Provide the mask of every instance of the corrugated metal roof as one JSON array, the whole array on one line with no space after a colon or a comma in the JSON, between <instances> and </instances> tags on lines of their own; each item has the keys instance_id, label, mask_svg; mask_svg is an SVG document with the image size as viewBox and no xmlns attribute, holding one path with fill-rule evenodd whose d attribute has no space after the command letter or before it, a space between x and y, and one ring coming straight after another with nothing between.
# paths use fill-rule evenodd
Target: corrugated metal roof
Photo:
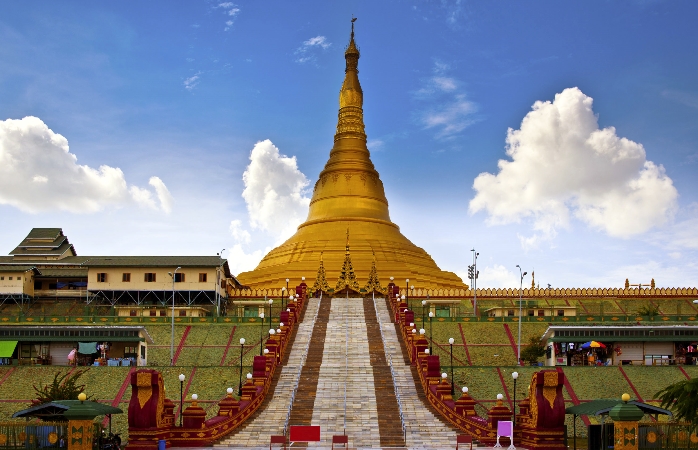
<instances>
[{"instance_id":1,"label":"corrugated metal roof","mask_svg":"<svg viewBox=\"0 0 698 450\"><path fill-rule=\"evenodd\" d=\"M178 266L185 267L219 267L223 261L217 256L105 256L103 257L91 257L84 265L90 267L132 267L136 266L159 267L168 267L173 268Z\"/></svg>"},{"instance_id":2,"label":"corrugated metal roof","mask_svg":"<svg viewBox=\"0 0 698 450\"><path fill-rule=\"evenodd\" d=\"M10 265L12 266L4 265L0 265L0 272L6 273L9 272L25 272L33 269L37 272L35 273L40 273L38 269L34 268L36 267L32 265Z\"/></svg>"},{"instance_id":3,"label":"corrugated metal roof","mask_svg":"<svg viewBox=\"0 0 698 450\"><path fill-rule=\"evenodd\" d=\"M41 269L41 276L45 277L62 278L87 277L88 273L88 268L52 268L50 269Z\"/></svg>"},{"instance_id":4,"label":"corrugated metal roof","mask_svg":"<svg viewBox=\"0 0 698 450\"><path fill-rule=\"evenodd\" d=\"M26 237L25 239L54 239L57 237L62 235L62 228L33 228Z\"/></svg>"}]
</instances>

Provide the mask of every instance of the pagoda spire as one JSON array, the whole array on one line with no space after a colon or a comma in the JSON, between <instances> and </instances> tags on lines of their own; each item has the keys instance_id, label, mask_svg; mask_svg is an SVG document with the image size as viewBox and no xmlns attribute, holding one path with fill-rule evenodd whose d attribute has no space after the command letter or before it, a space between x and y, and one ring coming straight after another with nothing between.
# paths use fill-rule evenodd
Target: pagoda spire
<instances>
[{"instance_id":1,"label":"pagoda spire","mask_svg":"<svg viewBox=\"0 0 698 450\"><path fill-rule=\"evenodd\" d=\"M374 292L378 292L383 294L387 294L387 288L384 288L381 286L377 271L376 264L375 252L374 251L373 256L372 266L369 274L367 283L364 289L368 293Z\"/></svg>"},{"instance_id":2,"label":"pagoda spire","mask_svg":"<svg viewBox=\"0 0 698 450\"><path fill-rule=\"evenodd\" d=\"M323 261L323 254L321 251L320 260L320 265L318 269L315 281L313 285L310 290L313 294L319 291L328 292L330 288L327 282L326 278L326 274Z\"/></svg>"},{"instance_id":3,"label":"pagoda spire","mask_svg":"<svg viewBox=\"0 0 698 450\"><path fill-rule=\"evenodd\" d=\"M335 289L335 293L345 289L345 288L356 292L360 292L360 287L354 271L349 248L349 231L347 227L347 232L346 234L347 238L345 258Z\"/></svg>"}]
</instances>

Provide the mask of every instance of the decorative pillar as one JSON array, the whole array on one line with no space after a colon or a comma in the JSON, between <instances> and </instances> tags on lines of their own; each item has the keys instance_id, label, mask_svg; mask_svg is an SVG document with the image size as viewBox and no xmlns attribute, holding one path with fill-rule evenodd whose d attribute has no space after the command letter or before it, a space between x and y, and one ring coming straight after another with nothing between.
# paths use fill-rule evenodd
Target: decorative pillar
<instances>
[{"instance_id":1,"label":"decorative pillar","mask_svg":"<svg viewBox=\"0 0 698 450\"><path fill-rule=\"evenodd\" d=\"M93 444L93 423L94 419L99 413L90 405L92 402L85 403L86 397L85 393L80 393L78 399L81 403L71 407L63 414L68 420L68 433L67 446L68 450L92 450Z\"/></svg>"},{"instance_id":2,"label":"decorative pillar","mask_svg":"<svg viewBox=\"0 0 698 450\"><path fill-rule=\"evenodd\" d=\"M463 387L461 396L455 403L455 407L456 413L460 415L465 417L470 416L476 416L475 408L476 402L469 396L467 387Z\"/></svg>"},{"instance_id":3,"label":"decorative pillar","mask_svg":"<svg viewBox=\"0 0 698 450\"><path fill-rule=\"evenodd\" d=\"M203 408L199 407L197 401L198 397L197 394L192 394L192 404L183 411L183 428L194 429L201 429L206 419L206 413Z\"/></svg>"},{"instance_id":4,"label":"decorative pillar","mask_svg":"<svg viewBox=\"0 0 698 450\"><path fill-rule=\"evenodd\" d=\"M627 403L630 399L630 395L626 393L622 395L623 403L618 404L609 411L609 415L614 421L614 450L637 450L639 438L639 421L644 415L641 409L634 405Z\"/></svg>"}]
</instances>

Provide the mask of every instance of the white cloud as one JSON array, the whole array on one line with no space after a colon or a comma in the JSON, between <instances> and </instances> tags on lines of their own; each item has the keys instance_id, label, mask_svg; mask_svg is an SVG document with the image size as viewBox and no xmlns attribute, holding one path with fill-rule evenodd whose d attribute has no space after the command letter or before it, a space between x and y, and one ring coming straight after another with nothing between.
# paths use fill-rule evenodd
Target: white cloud
<instances>
[{"instance_id":1,"label":"white cloud","mask_svg":"<svg viewBox=\"0 0 698 450\"><path fill-rule=\"evenodd\" d=\"M441 139L453 137L475 122L474 114L479 110L477 104L467 99L466 95L459 87L461 83L457 79L444 75L451 68L448 64L436 61L433 69L434 75L423 81L423 86L413 93L416 99L427 103L420 115L419 119L425 129L435 129L437 138Z\"/></svg>"},{"instance_id":2,"label":"white cloud","mask_svg":"<svg viewBox=\"0 0 698 450\"><path fill-rule=\"evenodd\" d=\"M693 108L698 108L698 95L693 93L689 92L674 90L665 90L662 92L662 96L667 99L674 101Z\"/></svg>"},{"instance_id":3,"label":"white cloud","mask_svg":"<svg viewBox=\"0 0 698 450\"><path fill-rule=\"evenodd\" d=\"M226 15L230 18L225 22L226 26L224 29L225 32L231 29L235 19L241 11L237 6L237 5L231 2L222 2L215 6L214 9L222 9L225 15Z\"/></svg>"},{"instance_id":4,"label":"white cloud","mask_svg":"<svg viewBox=\"0 0 698 450\"><path fill-rule=\"evenodd\" d=\"M524 218L532 218L535 236L521 240L524 247L534 245L542 240L554 238L557 228L568 226L570 214L592 227L615 237L627 238L663 225L673 217L676 207L678 193L663 168L646 159L645 150L641 144L617 136L614 127L600 129L592 109L592 99L576 88L569 88L556 95L553 102L537 102L523 120L519 130L508 129L506 141L506 153L512 160L499 160L499 174L482 173L474 180L473 187L476 193L469 206L470 212L487 211L489 224L501 224L517 222Z\"/></svg>"},{"instance_id":5,"label":"white cloud","mask_svg":"<svg viewBox=\"0 0 698 450\"><path fill-rule=\"evenodd\" d=\"M479 275L477 281L477 288L511 288L519 286L519 274L509 270L502 265L495 264L492 266L485 266L484 268L478 265ZM471 282L469 281L467 272L460 272L456 274L467 283Z\"/></svg>"},{"instance_id":6,"label":"white cloud","mask_svg":"<svg viewBox=\"0 0 698 450\"><path fill-rule=\"evenodd\" d=\"M250 244L251 237L250 233L246 230L242 228L241 220L233 220L230 224L230 231L237 244L238 243Z\"/></svg>"},{"instance_id":7,"label":"white cloud","mask_svg":"<svg viewBox=\"0 0 698 450\"><path fill-rule=\"evenodd\" d=\"M317 60L317 49L325 50L329 48L332 44L328 41L325 36L316 36L304 41L293 53L298 56L295 61L299 63L303 63Z\"/></svg>"},{"instance_id":8,"label":"white cloud","mask_svg":"<svg viewBox=\"0 0 698 450\"><path fill-rule=\"evenodd\" d=\"M149 208L162 210L169 213L171 209L172 198L163 182L157 177L150 178L150 185L154 188L158 201L153 200L153 191L135 186L128 186L121 169L103 165L97 169L77 164L77 156L69 152L68 139L50 130L46 124L38 118L29 116L19 120L8 119L0 122L0 204L8 204L30 213L60 210L81 213L91 213L110 207L117 207L133 203Z\"/></svg>"},{"instance_id":9,"label":"white cloud","mask_svg":"<svg viewBox=\"0 0 698 450\"><path fill-rule=\"evenodd\" d=\"M296 158L282 155L269 139L256 143L250 154L250 163L242 176L245 186L242 195L246 202L251 226L272 233L280 240L284 240L292 235L298 226L307 216L310 198L304 195L304 188L310 183L305 175L298 169Z\"/></svg>"},{"instance_id":10,"label":"white cloud","mask_svg":"<svg viewBox=\"0 0 698 450\"><path fill-rule=\"evenodd\" d=\"M422 119L425 129L438 128L437 137L442 138L450 137L459 133L475 122L472 116L477 110L477 105L467 100L464 94L458 94L450 101L432 108L423 114Z\"/></svg>"},{"instance_id":11,"label":"white cloud","mask_svg":"<svg viewBox=\"0 0 698 450\"><path fill-rule=\"evenodd\" d=\"M249 232L242 227L242 222L236 219L231 221L230 226L230 232L234 242L229 251L227 258L231 272L237 274L254 269L265 255L271 248L253 250L251 253L247 253L244 248L250 244L251 240L251 236Z\"/></svg>"},{"instance_id":12,"label":"white cloud","mask_svg":"<svg viewBox=\"0 0 698 450\"><path fill-rule=\"evenodd\" d=\"M201 70L194 75L185 79L183 83L183 85L187 90L191 91L199 84L200 80L200 75L202 74Z\"/></svg>"}]
</instances>

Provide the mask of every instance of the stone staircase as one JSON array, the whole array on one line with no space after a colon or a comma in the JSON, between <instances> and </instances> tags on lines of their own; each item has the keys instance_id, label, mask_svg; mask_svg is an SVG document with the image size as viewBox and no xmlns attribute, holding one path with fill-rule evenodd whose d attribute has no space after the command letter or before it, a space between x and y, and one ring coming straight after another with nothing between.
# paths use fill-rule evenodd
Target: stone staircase
<instances>
[{"instance_id":1,"label":"stone staircase","mask_svg":"<svg viewBox=\"0 0 698 450\"><path fill-rule=\"evenodd\" d=\"M405 363L405 356L384 299L367 299L325 298L309 300L306 313L307 319L300 324L287 362L281 369L277 385L265 409L217 446L257 448L268 448L269 436L283 434L294 384L300 371L300 378L288 425L320 425L322 442L309 444L311 448L330 448L332 435L349 435L349 448L400 448L423 449L455 448L456 430L442 422L422 399L421 387L417 388L409 363ZM403 435L398 397L401 403L406 427ZM303 354L307 346L308 351L305 363L301 368ZM388 362L391 358L393 362L392 374ZM396 393L394 388L393 373L398 388ZM306 447L296 442L293 447ZM381 329L385 340L385 348L381 336Z\"/></svg>"},{"instance_id":2,"label":"stone staircase","mask_svg":"<svg viewBox=\"0 0 698 450\"><path fill-rule=\"evenodd\" d=\"M443 422L420 397L421 386L417 387L411 371L411 366L406 361L406 356L401 346L394 324L390 320L391 315L383 298L375 301L378 321L380 322L386 343L385 352L392 357L394 373L396 378L397 392L400 398L406 429L406 448L415 449L456 448L456 435L461 433Z\"/></svg>"},{"instance_id":3,"label":"stone staircase","mask_svg":"<svg viewBox=\"0 0 698 450\"><path fill-rule=\"evenodd\" d=\"M271 392L266 407L259 410L257 416L250 419L228 437L216 445L216 447L259 447L269 443L271 435L281 435L284 431L284 427L290 403L294 385L301 367L303 355L313 332L313 319L318 311L320 303L320 299L309 299L304 315L305 320L298 325L293 346L288 354L288 359L282 367L272 396Z\"/></svg>"}]
</instances>

